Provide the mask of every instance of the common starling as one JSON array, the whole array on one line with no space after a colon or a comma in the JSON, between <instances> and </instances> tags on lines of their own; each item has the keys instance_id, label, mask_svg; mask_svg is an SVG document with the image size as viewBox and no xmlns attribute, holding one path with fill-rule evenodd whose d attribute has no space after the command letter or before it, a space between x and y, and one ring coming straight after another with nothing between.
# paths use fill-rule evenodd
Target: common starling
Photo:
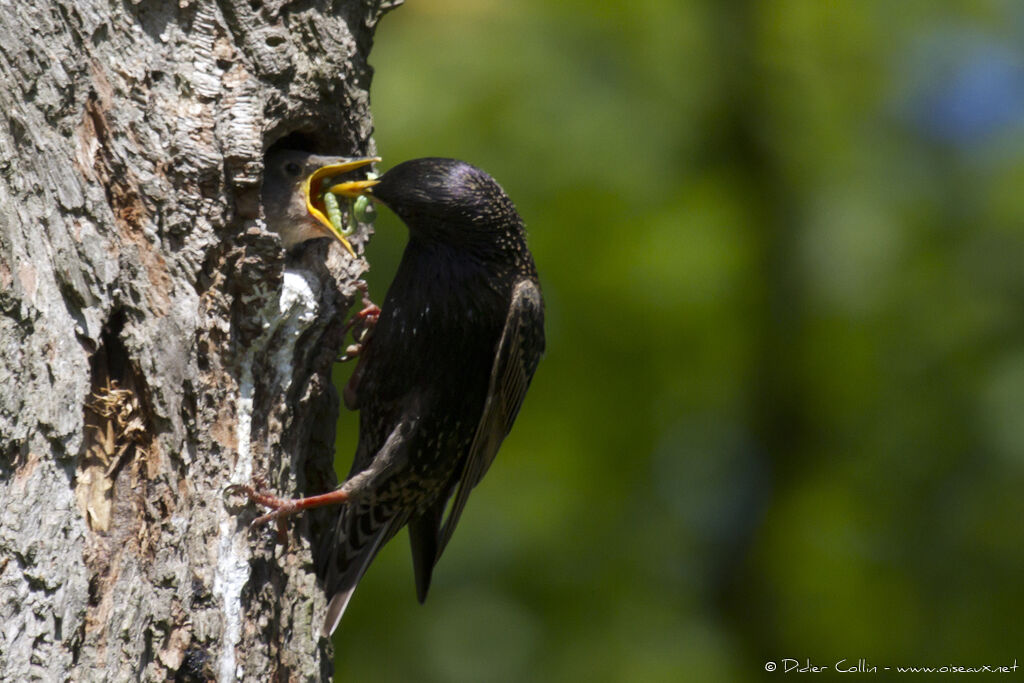
<instances>
[{"instance_id":1,"label":"common starling","mask_svg":"<svg viewBox=\"0 0 1024 683\"><path fill-rule=\"evenodd\" d=\"M326 217L323 205L317 201L323 192L319 185L325 180L346 174L381 159L374 157L353 158L320 156L298 150L278 149L267 154L265 164L262 200L267 227L280 235L283 248L288 249L303 241L330 236L338 240L349 253L354 253L347 239ZM370 185L373 181L354 181L346 184L347 192L355 192Z\"/></svg>"},{"instance_id":2,"label":"common starling","mask_svg":"<svg viewBox=\"0 0 1024 683\"><path fill-rule=\"evenodd\" d=\"M358 583L381 547L408 523L417 595L424 602L434 567L454 531L472 489L480 482L513 424L544 348L544 306L533 259L527 247L523 222L508 196L486 172L459 160L427 158L405 162L387 171L376 185L343 183L330 189L344 195L367 194L392 209L409 228L409 241L376 323L343 394L347 407L361 411L359 441L349 476L337 492L298 501L281 501L265 494L251 497L276 509L266 519L314 505L344 501L333 536L325 584L331 597L322 631L326 637L335 630Z\"/></svg>"}]
</instances>

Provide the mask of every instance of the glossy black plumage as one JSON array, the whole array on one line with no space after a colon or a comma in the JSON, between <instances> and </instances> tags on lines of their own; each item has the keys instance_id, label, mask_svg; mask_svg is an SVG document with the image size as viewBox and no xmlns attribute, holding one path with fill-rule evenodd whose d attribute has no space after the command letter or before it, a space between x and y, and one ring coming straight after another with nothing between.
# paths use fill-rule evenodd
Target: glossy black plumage
<instances>
[{"instance_id":1,"label":"glossy black plumage","mask_svg":"<svg viewBox=\"0 0 1024 683\"><path fill-rule=\"evenodd\" d=\"M470 491L482 478L511 427L544 348L543 302L532 257L527 248L522 220L506 194L490 176L471 165L451 159L429 158L406 162L390 169L368 193L393 210L409 228L409 243L381 309L381 315L344 393L347 406L360 411L360 438L352 468L342 489L350 498L339 514L326 581L331 600L324 626L325 635L335 630L355 587L379 549L403 526L409 524L418 599L425 600L433 569L461 516Z\"/></svg>"}]
</instances>

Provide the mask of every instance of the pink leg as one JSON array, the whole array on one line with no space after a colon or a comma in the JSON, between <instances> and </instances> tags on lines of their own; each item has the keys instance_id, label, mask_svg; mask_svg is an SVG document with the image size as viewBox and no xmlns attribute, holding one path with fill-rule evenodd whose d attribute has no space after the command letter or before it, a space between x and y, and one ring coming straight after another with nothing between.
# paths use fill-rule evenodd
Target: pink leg
<instances>
[{"instance_id":1,"label":"pink leg","mask_svg":"<svg viewBox=\"0 0 1024 683\"><path fill-rule=\"evenodd\" d=\"M246 496L249 501L271 509L271 511L255 519L252 523L252 527L258 527L272 520L276 521L279 535L282 541L286 540L284 521L288 516L306 509L347 502L349 496L340 489L321 495L292 499L285 499L275 496L266 489L264 482L258 479L255 481L256 487L248 485L230 485L224 492L229 495L240 494Z\"/></svg>"}]
</instances>

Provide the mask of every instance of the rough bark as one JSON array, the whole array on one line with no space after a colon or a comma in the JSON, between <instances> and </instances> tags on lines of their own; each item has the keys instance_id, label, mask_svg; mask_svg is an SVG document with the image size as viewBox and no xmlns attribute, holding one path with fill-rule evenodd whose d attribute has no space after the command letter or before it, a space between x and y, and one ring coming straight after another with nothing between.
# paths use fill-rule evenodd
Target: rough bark
<instances>
[{"instance_id":1,"label":"rough bark","mask_svg":"<svg viewBox=\"0 0 1024 683\"><path fill-rule=\"evenodd\" d=\"M336 405L329 374L340 341L341 323L364 265L322 239L286 255L263 224L259 204L263 154L286 136L290 144L331 155L372 152L367 56L374 26L385 8L380 0L179 0L178 5L160 0L39 0L0 4L0 677L4 680L306 680L331 677L329 644L316 636L325 600L313 574L316 533L327 518L309 514L294 521L288 545L277 545L272 530L254 534L224 501L223 488L262 475L280 492L322 492L335 483L331 465ZM369 231L364 227L352 240L359 251Z\"/></svg>"}]
</instances>

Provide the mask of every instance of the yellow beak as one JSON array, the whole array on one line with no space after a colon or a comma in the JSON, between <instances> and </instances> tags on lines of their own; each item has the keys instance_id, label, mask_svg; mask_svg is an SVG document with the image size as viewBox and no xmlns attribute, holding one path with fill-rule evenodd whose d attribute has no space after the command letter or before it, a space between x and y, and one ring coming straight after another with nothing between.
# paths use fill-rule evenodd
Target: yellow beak
<instances>
[{"instance_id":1,"label":"yellow beak","mask_svg":"<svg viewBox=\"0 0 1024 683\"><path fill-rule=\"evenodd\" d=\"M380 157L365 157L345 161L341 163L327 165L319 168L307 177L303 184L303 190L307 211L331 232L354 258L355 253L339 226L334 225L326 214L322 198L324 193L323 180L347 173L372 163L381 161ZM341 194L347 197L354 197L378 182L371 180L363 180L336 184L326 190L334 194Z\"/></svg>"},{"instance_id":2,"label":"yellow beak","mask_svg":"<svg viewBox=\"0 0 1024 683\"><path fill-rule=\"evenodd\" d=\"M327 190L334 194L338 194L350 198L356 198L364 194L366 190L378 184L380 180L363 180L359 181L350 181L334 185Z\"/></svg>"}]
</instances>

